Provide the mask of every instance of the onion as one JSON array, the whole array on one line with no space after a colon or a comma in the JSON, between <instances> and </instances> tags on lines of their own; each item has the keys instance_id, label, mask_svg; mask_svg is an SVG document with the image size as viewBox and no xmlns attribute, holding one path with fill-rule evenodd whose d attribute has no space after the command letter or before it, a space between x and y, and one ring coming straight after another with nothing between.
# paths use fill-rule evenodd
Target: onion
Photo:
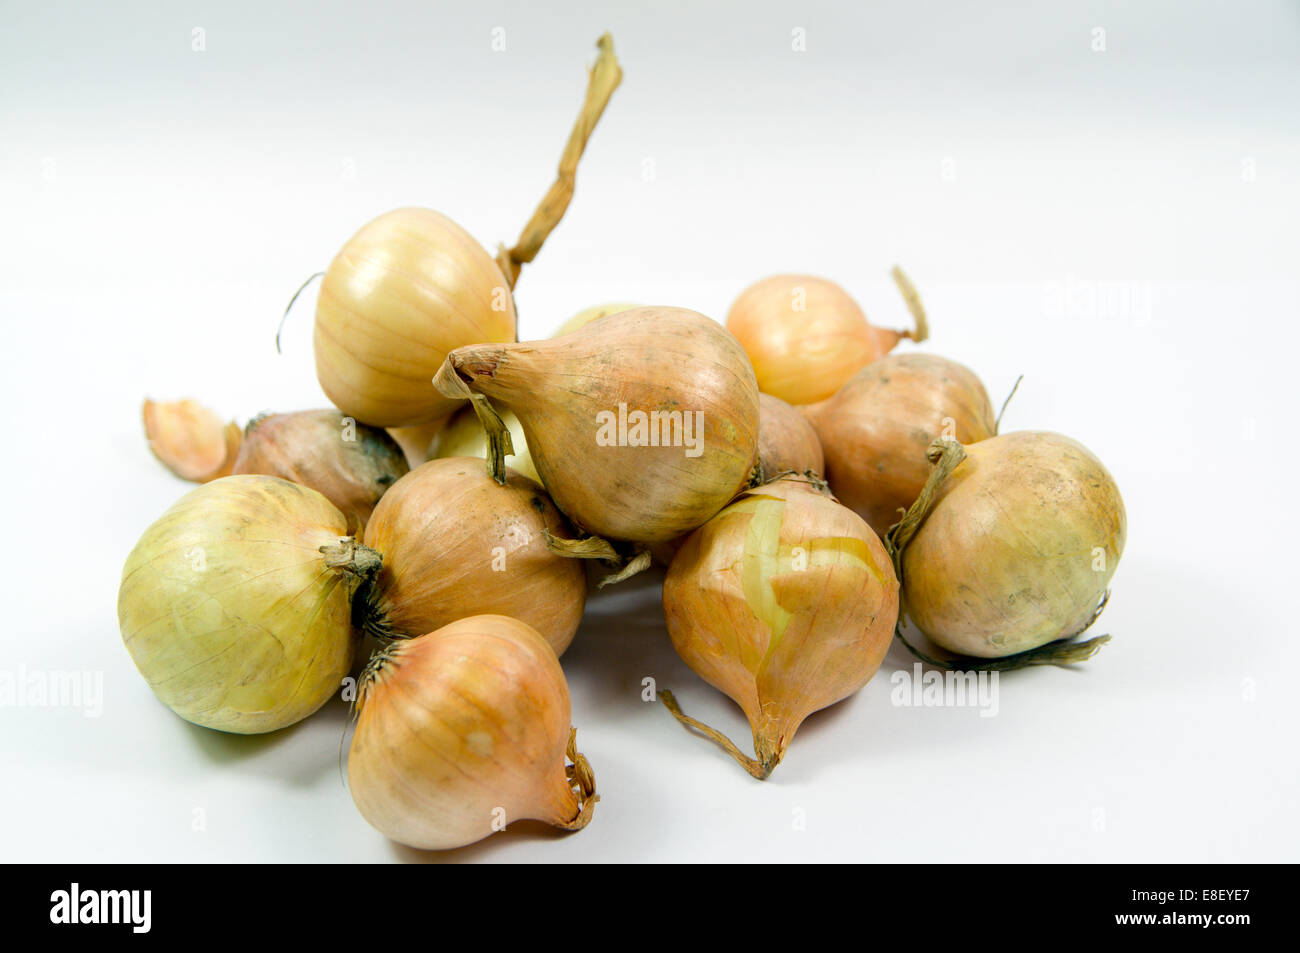
<instances>
[{"instance_id":1,"label":"onion","mask_svg":"<svg viewBox=\"0 0 1300 953\"><path fill-rule=\"evenodd\" d=\"M415 467L427 461L430 457L430 448L433 441L451 417L444 417L428 423L404 427L386 428L388 433L404 452L409 467Z\"/></svg>"},{"instance_id":2,"label":"onion","mask_svg":"<svg viewBox=\"0 0 1300 953\"><path fill-rule=\"evenodd\" d=\"M467 405L454 415L433 440L429 448L429 459L452 457L474 457L485 460L489 452L487 436L472 407ZM502 408L499 415L510 432L513 453L506 456L506 463L512 469L537 482L541 482L529 453L523 429L517 417L510 410Z\"/></svg>"},{"instance_id":3,"label":"onion","mask_svg":"<svg viewBox=\"0 0 1300 953\"><path fill-rule=\"evenodd\" d=\"M881 537L916 499L931 472L925 455L932 440L944 435L967 445L996 435L996 419L985 388L977 376L965 366L935 355L915 353L887 356L862 369L828 400L803 408L819 437L826 456L825 476L837 498L864 518Z\"/></svg>"},{"instance_id":4,"label":"onion","mask_svg":"<svg viewBox=\"0 0 1300 953\"><path fill-rule=\"evenodd\" d=\"M317 491L270 476L244 475L221 478L192 490L147 529L127 559L119 592L118 612L122 638L136 665L159 699L180 716L198 725L243 734L269 732L297 722L320 708L338 688L351 665L357 638L351 624L353 593L378 569L379 555L347 538L345 517Z\"/></svg>"},{"instance_id":5,"label":"onion","mask_svg":"<svg viewBox=\"0 0 1300 953\"><path fill-rule=\"evenodd\" d=\"M809 714L852 695L876 673L891 642L898 611L899 588L884 546L863 520L809 482L784 478L749 491L688 537L671 564L662 591L669 633L679 655L703 679L732 698L744 711L752 728L756 758L750 758L718 732L682 714L670 692L660 697L679 720L718 743L755 777L765 780L782 758L798 727Z\"/></svg>"},{"instance_id":6,"label":"onion","mask_svg":"<svg viewBox=\"0 0 1300 953\"><path fill-rule=\"evenodd\" d=\"M384 565L367 596L366 628L382 638L421 635L468 616L491 612L517 618L539 631L557 655L564 653L576 633L586 600L586 574L580 562L551 553L545 535L568 536L567 524L539 485L510 470L504 487L492 481L480 460L461 457L429 461L398 481L381 499L365 529L365 544L384 553Z\"/></svg>"},{"instance_id":7,"label":"onion","mask_svg":"<svg viewBox=\"0 0 1300 953\"><path fill-rule=\"evenodd\" d=\"M227 422L192 399L163 403L145 399L143 406L143 420L150 449L159 460L176 475L191 482L204 483L229 474L240 446L241 432L235 422Z\"/></svg>"},{"instance_id":8,"label":"onion","mask_svg":"<svg viewBox=\"0 0 1300 953\"><path fill-rule=\"evenodd\" d=\"M480 615L456 621L432 633L393 643L379 653L367 668L357 704L358 714L348 762L349 788L362 817L388 838L419 849L449 849L475 842L517 820L536 819L572 832L588 825L597 799L590 764L576 751L567 684L553 652L538 633L520 621L497 615Z\"/></svg>"},{"instance_id":9,"label":"onion","mask_svg":"<svg viewBox=\"0 0 1300 953\"><path fill-rule=\"evenodd\" d=\"M562 324L551 337L560 337L573 332L593 321L607 316L640 307L640 305L631 303L609 303L601 305L593 306L579 311Z\"/></svg>"},{"instance_id":10,"label":"onion","mask_svg":"<svg viewBox=\"0 0 1300 953\"><path fill-rule=\"evenodd\" d=\"M362 529L380 498L410 468L400 447L384 430L360 424L334 410L315 410L263 416L250 421L232 471L237 474L262 474L276 476L317 490L339 509L356 529Z\"/></svg>"},{"instance_id":11,"label":"onion","mask_svg":"<svg viewBox=\"0 0 1300 953\"><path fill-rule=\"evenodd\" d=\"M1096 619L1123 550L1127 529L1125 509L1116 484L1100 460L1078 442L1056 433L1025 431L994 437L964 448L955 441L936 441L930 452L936 466L922 494L888 539L903 586L905 611L920 631L939 647L968 657L945 667L1012 668L1027 664L1073 662L1089 656L1109 637L1104 636L1082 643L1060 642L1076 637ZM989 658L1002 660L998 665L980 664Z\"/></svg>"},{"instance_id":12,"label":"onion","mask_svg":"<svg viewBox=\"0 0 1300 953\"><path fill-rule=\"evenodd\" d=\"M758 441L758 459L764 477L769 480L784 472L823 474L825 469L823 449L817 433L809 422L796 408L776 397L764 393L760 395L760 421Z\"/></svg>"},{"instance_id":13,"label":"onion","mask_svg":"<svg viewBox=\"0 0 1300 953\"><path fill-rule=\"evenodd\" d=\"M317 306L314 340L318 378L327 396L344 414L375 426L406 426L427 422L454 411L457 403L442 396L428 384L449 351L462 345L487 341L510 341L515 339L516 315L510 287L496 262L475 239L448 218L430 209L406 208L388 212L366 225L344 245L324 275Z\"/></svg>"},{"instance_id":14,"label":"onion","mask_svg":"<svg viewBox=\"0 0 1300 953\"><path fill-rule=\"evenodd\" d=\"M755 462L758 421L758 391L750 365L737 341L714 321L684 308L639 308L604 318L561 338L527 343L465 347L452 352L433 382L445 395L471 397L492 443L488 469L499 475L503 454L509 452L507 432L486 397L513 411L522 425L535 467L556 505L584 530L612 539L647 543L670 539L703 523L745 487Z\"/></svg>"},{"instance_id":15,"label":"onion","mask_svg":"<svg viewBox=\"0 0 1300 953\"><path fill-rule=\"evenodd\" d=\"M892 350L903 337L922 342L928 334L924 315L914 289L900 270L895 269L894 276L918 323L914 332L884 330L870 325L860 306L838 284L815 276L791 274L773 276L749 286L733 304L725 323L750 356L761 390L797 406L829 398L861 368Z\"/></svg>"}]
</instances>

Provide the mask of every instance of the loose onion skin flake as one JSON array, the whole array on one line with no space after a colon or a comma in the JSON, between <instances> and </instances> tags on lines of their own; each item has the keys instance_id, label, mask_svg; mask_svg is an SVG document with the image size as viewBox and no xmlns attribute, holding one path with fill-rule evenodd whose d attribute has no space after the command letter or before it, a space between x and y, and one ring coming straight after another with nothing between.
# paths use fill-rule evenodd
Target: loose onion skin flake
<instances>
[{"instance_id":1,"label":"loose onion skin flake","mask_svg":"<svg viewBox=\"0 0 1300 953\"><path fill-rule=\"evenodd\" d=\"M557 659L541 635L524 623L503 616L481 615L456 621L432 633L392 643L374 657L363 676L348 764L349 789L361 814L372 826L394 841L421 849L449 849L473 843L521 819L535 819L572 832L587 826L598 798L590 765L576 749L567 684Z\"/></svg>"},{"instance_id":2,"label":"loose onion skin flake","mask_svg":"<svg viewBox=\"0 0 1300 953\"><path fill-rule=\"evenodd\" d=\"M261 416L249 423L232 472L239 474L262 474L276 476L318 490L343 513L354 530L361 531L385 491L410 470L403 451L386 431L359 423L332 409Z\"/></svg>"},{"instance_id":3,"label":"loose onion skin flake","mask_svg":"<svg viewBox=\"0 0 1300 953\"><path fill-rule=\"evenodd\" d=\"M159 699L188 722L223 731L244 734L268 732L293 724L319 709L339 687L349 670L358 638L352 626L353 595L378 569L381 557L347 537L347 520L329 501L312 489L269 476L243 475L221 478L190 491L146 531L124 564L118 604L121 634L132 659Z\"/></svg>"},{"instance_id":4,"label":"loose onion skin flake","mask_svg":"<svg viewBox=\"0 0 1300 953\"><path fill-rule=\"evenodd\" d=\"M1114 479L1093 453L1073 439L1051 432L1025 431L997 436L964 448L955 441L936 441L929 456L936 466L921 496L886 540L903 585L905 613L929 640L959 658L926 660L950 668L1012 669L1034 664L1066 664L1090 657L1109 636L1073 642L1098 616L1126 542L1126 511Z\"/></svg>"},{"instance_id":5,"label":"loose onion skin flake","mask_svg":"<svg viewBox=\"0 0 1300 953\"><path fill-rule=\"evenodd\" d=\"M514 411L522 426L535 467L556 505L582 530L610 539L646 544L670 539L701 525L746 486L755 464L758 423L758 390L750 364L738 343L720 325L695 311L655 306L609 315L560 338L525 343L470 346L452 352L433 382L444 394L471 399L490 440L489 471L500 478L504 456L511 452L510 436L492 404Z\"/></svg>"},{"instance_id":6,"label":"loose onion skin flake","mask_svg":"<svg viewBox=\"0 0 1300 953\"><path fill-rule=\"evenodd\" d=\"M798 727L808 715L852 695L870 680L881 664L895 630L900 590L883 544L861 518L829 496L820 485L788 477L750 490L689 536L673 559L662 589L667 628L678 653L697 674L741 705L753 730L755 757L751 758L714 729L683 715L670 691L660 697L678 720L719 744L756 778L766 779L781 760Z\"/></svg>"},{"instance_id":7,"label":"loose onion skin flake","mask_svg":"<svg viewBox=\"0 0 1300 953\"><path fill-rule=\"evenodd\" d=\"M460 457L431 460L398 481L382 498L365 530L365 544L385 554L383 567L366 595L364 626L380 638L409 637L433 631L463 617L486 614L512 615L541 633L558 657L570 645L581 620L587 593L586 573L581 563L550 551L546 534L565 539L573 533L540 485L509 469L505 485L498 485L486 472L482 459Z\"/></svg>"},{"instance_id":8,"label":"loose onion skin flake","mask_svg":"<svg viewBox=\"0 0 1300 953\"><path fill-rule=\"evenodd\" d=\"M930 443L944 435L969 445L995 435L997 421L982 381L962 364L928 353L891 354L866 366L828 400L802 408L821 440L826 460L825 476L839 501L861 515L882 538L919 495L931 471L926 455Z\"/></svg>"}]
</instances>

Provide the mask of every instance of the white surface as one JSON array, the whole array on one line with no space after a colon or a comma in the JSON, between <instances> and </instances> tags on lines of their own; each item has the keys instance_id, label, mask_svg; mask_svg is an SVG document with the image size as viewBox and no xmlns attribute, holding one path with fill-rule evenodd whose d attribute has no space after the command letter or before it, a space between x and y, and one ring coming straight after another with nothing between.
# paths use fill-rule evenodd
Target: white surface
<instances>
[{"instance_id":1,"label":"white surface","mask_svg":"<svg viewBox=\"0 0 1300 953\"><path fill-rule=\"evenodd\" d=\"M489 245L513 238L547 185L577 106L595 37L612 29L626 76L584 159L571 212L517 288L523 336L543 336L578 308L611 299L680 304L720 317L743 285L775 270L814 270L846 284L880 325L907 322L886 271L896 260L909 269L931 311L934 350L974 366L997 399L1026 374L1003 428L1053 428L1082 440L1109 465L1126 498L1131 534L1100 629L1115 640L1080 671L1033 670L1002 679L999 714L891 706L888 674L911 663L898 647L860 695L808 721L772 780L762 785L640 696L643 676L675 690L687 711L745 741L740 712L676 660L662 627L656 577L595 598L566 666L580 739L604 797L589 828L570 838L511 833L446 857L482 860L1297 860L1294 429L1300 241L1300 13L1279 3L743 4L552 14L507 4L307 5L273 14L268 4L7 4L0 46L0 293L8 616L0 631L0 671L101 671L104 711L0 707L0 855L9 860L424 860L388 843L355 812L340 773L343 705L268 738L227 737L185 724L155 702L120 643L114 612L120 565L141 531L186 489L150 458L139 427L140 398L194 396L232 416L323 405L309 354L313 295L304 295L278 358L271 343L284 301L362 222L397 204L440 208ZM1132 292L1127 307L1089 305L1098 282ZM791 51L793 28L807 29L807 52ZM1053 307L1053 289L1070 285L1070 305ZM192 51L192 28L206 29L206 51ZM505 27L506 51L490 50L496 26Z\"/></svg>"}]
</instances>

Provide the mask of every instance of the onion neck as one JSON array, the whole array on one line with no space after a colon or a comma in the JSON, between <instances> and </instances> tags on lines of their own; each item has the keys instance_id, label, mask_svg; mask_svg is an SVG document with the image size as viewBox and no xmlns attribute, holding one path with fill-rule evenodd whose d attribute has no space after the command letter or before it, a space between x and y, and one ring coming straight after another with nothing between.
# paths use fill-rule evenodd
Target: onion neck
<instances>
[{"instance_id":1,"label":"onion neck","mask_svg":"<svg viewBox=\"0 0 1300 953\"><path fill-rule=\"evenodd\" d=\"M747 755L727 737L715 729L683 713L671 691L661 690L658 694L659 699L681 724L714 742L735 760L753 777L759 780L767 780L782 759L785 751L786 741L781 735L774 738L761 726L753 728L756 758Z\"/></svg>"}]
</instances>

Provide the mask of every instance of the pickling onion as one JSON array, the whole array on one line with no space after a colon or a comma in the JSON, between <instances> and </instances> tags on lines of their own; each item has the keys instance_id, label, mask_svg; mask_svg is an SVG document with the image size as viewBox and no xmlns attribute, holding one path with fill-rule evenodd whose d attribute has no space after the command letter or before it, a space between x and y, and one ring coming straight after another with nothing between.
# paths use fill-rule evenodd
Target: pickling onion
<instances>
[{"instance_id":1,"label":"pickling onion","mask_svg":"<svg viewBox=\"0 0 1300 953\"><path fill-rule=\"evenodd\" d=\"M572 832L589 824L597 797L590 764L576 749L567 684L555 655L537 632L518 620L494 614L468 617L416 638L395 641L375 655L363 676L348 763L349 789L362 816L389 839L420 849L449 849L473 843L523 818L538 820Z\"/></svg>"},{"instance_id":2,"label":"pickling onion","mask_svg":"<svg viewBox=\"0 0 1300 953\"><path fill-rule=\"evenodd\" d=\"M259 416L248 424L233 470L234 474L262 474L276 476L316 489L341 511L355 530L363 528L380 498L409 468L403 451L386 431L356 422L332 409Z\"/></svg>"},{"instance_id":3,"label":"pickling onion","mask_svg":"<svg viewBox=\"0 0 1300 953\"><path fill-rule=\"evenodd\" d=\"M242 475L218 479L190 491L145 531L124 565L118 603L121 634L133 661L159 699L184 719L205 727L242 734L269 732L292 724L318 710L340 686L351 665L358 636L352 626L353 595L378 569L381 557L348 537L345 517L317 491L272 476Z\"/></svg>"},{"instance_id":4,"label":"pickling onion","mask_svg":"<svg viewBox=\"0 0 1300 953\"><path fill-rule=\"evenodd\" d=\"M760 421L758 443L758 461L765 480L770 480L787 471L803 474L811 473L821 475L825 472L825 459L821 442L816 431L799 410L779 398L764 393L760 395Z\"/></svg>"},{"instance_id":5,"label":"pickling onion","mask_svg":"<svg viewBox=\"0 0 1300 953\"><path fill-rule=\"evenodd\" d=\"M508 469L506 485L499 485L487 474L482 460L459 457L428 461L399 480L380 501L365 529L365 544L384 554L384 565L365 597L364 628L382 638L418 636L468 616L487 613L513 616L538 630L558 656L570 645L582 617L587 591L586 573L580 562L554 554L547 545L547 533L563 538L573 534L543 489L536 482Z\"/></svg>"},{"instance_id":6,"label":"pickling onion","mask_svg":"<svg viewBox=\"0 0 1300 953\"><path fill-rule=\"evenodd\" d=\"M433 381L445 395L470 398L489 434L489 472L500 475L509 435L491 402L512 410L522 425L533 462L555 504L583 530L610 539L647 543L670 539L703 523L745 487L754 466L758 425L758 391L751 366L736 340L710 318L681 308L641 308L607 316L563 337L526 343L469 346L452 352Z\"/></svg>"},{"instance_id":7,"label":"pickling onion","mask_svg":"<svg viewBox=\"0 0 1300 953\"><path fill-rule=\"evenodd\" d=\"M900 590L884 546L863 520L811 482L787 477L750 490L689 536L673 559L663 586L663 601L669 634L679 655L699 676L734 700L744 710L753 731L755 757L751 758L719 732L683 714L670 691L660 696L678 720L719 744L756 778L765 779L782 759L798 728L808 715L848 697L865 685L879 668L894 633Z\"/></svg>"},{"instance_id":8,"label":"pickling onion","mask_svg":"<svg viewBox=\"0 0 1300 953\"><path fill-rule=\"evenodd\" d=\"M820 438L826 460L825 476L837 498L864 518L881 537L917 498L931 471L925 453L933 440L943 435L968 445L995 435L997 422L984 385L972 371L958 363L929 353L891 354L866 366L828 400L802 408Z\"/></svg>"},{"instance_id":9,"label":"pickling onion","mask_svg":"<svg viewBox=\"0 0 1300 953\"><path fill-rule=\"evenodd\" d=\"M1078 661L1091 655L1107 637L1071 642L1096 619L1123 550L1127 531L1126 511L1113 477L1097 457L1074 439L1050 432L1024 431L993 437L966 447L955 441L936 440L929 457L937 464L919 498L887 540L903 585L905 613L932 643L965 658L935 663L960 668L1013 668L1021 665Z\"/></svg>"},{"instance_id":10,"label":"pickling onion","mask_svg":"<svg viewBox=\"0 0 1300 953\"><path fill-rule=\"evenodd\" d=\"M562 324L551 337L559 337L570 333L597 319L639 307L641 305L630 303L619 303L615 302L586 308L576 313Z\"/></svg>"},{"instance_id":11,"label":"pickling onion","mask_svg":"<svg viewBox=\"0 0 1300 953\"><path fill-rule=\"evenodd\" d=\"M725 326L738 338L750 358L761 390L794 405L813 403L830 397L860 369L891 351L903 337L922 342L929 334L915 289L897 268L893 274L917 322L915 331L892 331L871 326L860 306L843 288L829 280L809 275L786 274L769 277L750 286L733 302Z\"/></svg>"}]
</instances>

